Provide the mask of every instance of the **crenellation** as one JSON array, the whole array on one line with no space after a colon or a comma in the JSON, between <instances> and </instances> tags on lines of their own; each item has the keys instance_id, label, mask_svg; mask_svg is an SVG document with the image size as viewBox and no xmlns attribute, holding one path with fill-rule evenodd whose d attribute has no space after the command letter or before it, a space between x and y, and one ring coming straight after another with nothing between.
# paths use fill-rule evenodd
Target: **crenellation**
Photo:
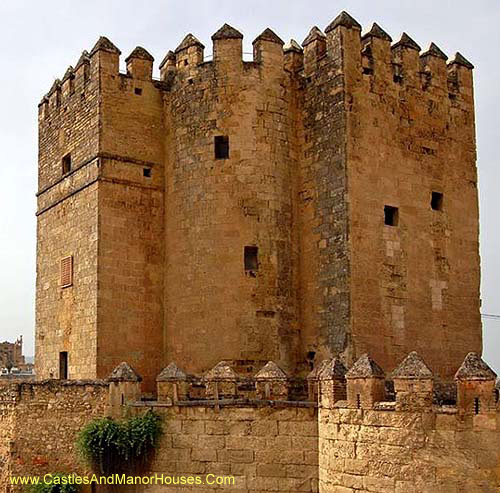
<instances>
[{"instance_id":1,"label":"crenellation","mask_svg":"<svg viewBox=\"0 0 500 493\"><path fill-rule=\"evenodd\" d=\"M284 68L293 74L297 73L303 70L304 64L304 50L294 39L290 39L289 43L285 44L283 48L284 56Z\"/></svg>"},{"instance_id":2,"label":"crenellation","mask_svg":"<svg viewBox=\"0 0 500 493\"><path fill-rule=\"evenodd\" d=\"M190 73L195 70L195 67L204 61L204 45L191 33L186 36L175 50L177 69L184 72Z\"/></svg>"},{"instance_id":3,"label":"crenellation","mask_svg":"<svg viewBox=\"0 0 500 493\"><path fill-rule=\"evenodd\" d=\"M450 97L459 97L466 105L473 106L474 102L473 97L473 80L472 71L475 67L458 52L457 52L453 60L448 63L448 86L450 90Z\"/></svg>"},{"instance_id":4,"label":"crenellation","mask_svg":"<svg viewBox=\"0 0 500 493\"><path fill-rule=\"evenodd\" d=\"M435 43L431 43L429 49L420 55L421 67L422 88L425 92L431 85L434 91L435 90L447 92L447 67L446 62L448 58Z\"/></svg>"},{"instance_id":5,"label":"crenellation","mask_svg":"<svg viewBox=\"0 0 500 493\"><path fill-rule=\"evenodd\" d=\"M361 37L362 53L362 72L364 75L373 76L374 80L370 90L380 92L384 91L388 84L390 88L391 80L393 80L393 74L391 48L392 39L378 24L374 23L370 31Z\"/></svg>"},{"instance_id":6,"label":"crenellation","mask_svg":"<svg viewBox=\"0 0 500 493\"><path fill-rule=\"evenodd\" d=\"M107 416L118 418L153 410L163 418L164 432L148 471L154 473L167 469L171 474L203 473L228 470L235 475L243 492L255 487L274 490L277 485L265 482L270 478L283 478L282 491L294 491L298 484L309 484L307 491L329 491L329 487L348 488L358 485L390 491L404 479L422 492L421 475L426 463L432 462L434 469L425 473L426 486L434 488L439 484L463 485L472 490L499 486L495 468L498 461L498 441L500 410L465 416L450 406L422 407L415 398L402 408L396 403L376 401L368 408L353 409L347 401L326 398L333 389L323 386L318 411L307 402L235 399L223 394L207 396L208 400L161 399L144 402L138 389L139 375L126 363L120 363L106 381L44 381L0 386L0 437L8 436L15 457L29 458L23 461L7 461L8 469L0 467L0 475L42 474L50 471L56 459L48 437L54 434L53 422L58 421L57 431L66 435L64 461L57 455L57 462L64 471L88 473L77 458L73 442L80 427L94 417ZM392 373L394 378L415 384L430 377L430 371L418 354L412 352ZM469 354L456 375L460 378L474 378L476 383L492 375L480 358ZM381 375L381 370L367 355L351 367L351 377L370 378ZM186 374L172 363L158 375L158 382L185 382ZM329 362L323 373L323 383L341 378L346 370L338 360ZM235 374L225 362L220 362L209 375L220 383L234 379ZM262 377L282 380L285 374L271 361L260 373ZM33 435L26 432L35 415L39 426ZM461 474L452 475L449 469L459 459ZM421 395L419 385L406 388L405 392ZM7 457L10 451L0 448L0 457ZM347 378L347 386L352 385L354 380ZM312 485L319 480L318 489Z\"/></svg>"},{"instance_id":7,"label":"crenellation","mask_svg":"<svg viewBox=\"0 0 500 493\"><path fill-rule=\"evenodd\" d=\"M259 70L261 74L261 77L283 77L284 57L283 49L284 43L271 29L267 28L252 42L253 48L253 60L259 64Z\"/></svg>"},{"instance_id":8,"label":"crenellation","mask_svg":"<svg viewBox=\"0 0 500 493\"><path fill-rule=\"evenodd\" d=\"M288 376L277 364L270 360L254 377L255 381L255 387L257 399L268 400L288 400L289 388Z\"/></svg>"},{"instance_id":9,"label":"crenellation","mask_svg":"<svg viewBox=\"0 0 500 493\"><path fill-rule=\"evenodd\" d=\"M370 358L368 354L364 354L358 359L345 375L347 382L347 400L349 408L366 409L373 409L375 403L384 401L386 396L385 381L385 376L384 372L376 362Z\"/></svg>"},{"instance_id":10,"label":"crenellation","mask_svg":"<svg viewBox=\"0 0 500 493\"><path fill-rule=\"evenodd\" d=\"M49 106L49 112L56 112L59 110L61 99L61 81L58 79L56 79L53 84L51 88L47 94Z\"/></svg>"},{"instance_id":11,"label":"crenellation","mask_svg":"<svg viewBox=\"0 0 500 493\"><path fill-rule=\"evenodd\" d=\"M61 81L61 86L62 98L66 98L73 94L74 90L74 80L75 78L73 66L69 66L64 75Z\"/></svg>"},{"instance_id":12,"label":"crenellation","mask_svg":"<svg viewBox=\"0 0 500 493\"><path fill-rule=\"evenodd\" d=\"M304 54L304 74L308 79L315 76L315 74L319 69L321 59L326 55L326 35L316 26L314 26L302 43Z\"/></svg>"},{"instance_id":13,"label":"crenellation","mask_svg":"<svg viewBox=\"0 0 500 493\"><path fill-rule=\"evenodd\" d=\"M134 78L150 81L152 80L153 65L154 59L151 54L141 47L137 46L125 60L127 70L127 74Z\"/></svg>"},{"instance_id":14,"label":"crenellation","mask_svg":"<svg viewBox=\"0 0 500 493\"><path fill-rule=\"evenodd\" d=\"M91 73L100 76L106 75L117 76L119 73L119 60L121 52L107 37L100 37L90 52Z\"/></svg>"},{"instance_id":15,"label":"crenellation","mask_svg":"<svg viewBox=\"0 0 500 493\"><path fill-rule=\"evenodd\" d=\"M421 48L417 43L405 33L403 33L401 39L391 46L391 50L394 64L394 74L396 77L395 82L400 83L407 87L417 87L420 70L420 57L419 59Z\"/></svg>"},{"instance_id":16,"label":"crenellation","mask_svg":"<svg viewBox=\"0 0 500 493\"><path fill-rule=\"evenodd\" d=\"M212 37L213 45L213 62L218 73L223 77L232 73L237 76L241 75L243 60L243 35L237 30L228 24L224 24Z\"/></svg>"}]
</instances>

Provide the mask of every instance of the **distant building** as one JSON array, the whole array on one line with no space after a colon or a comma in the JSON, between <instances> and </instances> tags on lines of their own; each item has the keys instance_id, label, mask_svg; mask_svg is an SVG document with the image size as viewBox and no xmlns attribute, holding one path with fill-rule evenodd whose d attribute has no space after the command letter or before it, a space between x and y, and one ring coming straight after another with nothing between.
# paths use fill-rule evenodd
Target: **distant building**
<instances>
[{"instance_id":1,"label":"distant building","mask_svg":"<svg viewBox=\"0 0 500 493\"><path fill-rule=\"evenodd\" d=\"M11 343L7 341L0 343L0 368L8 368L24 366L25 364L25 359L22 353L23 339L21 335L15 342Z\"/></svg>"}]
</instances>

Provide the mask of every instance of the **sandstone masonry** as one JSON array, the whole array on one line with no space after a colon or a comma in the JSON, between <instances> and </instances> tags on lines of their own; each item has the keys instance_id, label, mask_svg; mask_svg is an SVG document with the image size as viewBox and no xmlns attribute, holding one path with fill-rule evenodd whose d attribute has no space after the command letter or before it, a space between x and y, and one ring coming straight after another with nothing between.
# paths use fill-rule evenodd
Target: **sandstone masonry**
<instances>
[{"instance_id":1,"label":"sandstone masonry","mask_svg":"<svg viewBox=\"0 0 500 493\"><path fill-rule=\"evenodd\" d=\"M344 11L323 32L314 26L301 46L293 40L287 45L269 28L254 40L253 62L242 60L242 34L226 24L212 36L214 56L208 61L202 43L190 33L160 64L160 80L152 78L153 56L139 46L126 58L127 73L119 72L120 50L104 37L56 82L40 104L36 330L36 370L40 382L0 384L0 492L21 493L8 485L8 477L57 471L88 474L75 452L74 440L83 425L97 416L120 418L152 409L163 418L164 435L146 474L235 476L235 483L223 490L247 492L421 492L498 491L500 487L500 405L495 373L483 362L479 305L478 216L472 66L459 52L452 61L434 44L425 52L405 33L397 44L376 24L361 37L361 26ZM201 489L158 485L130 490L136 493ZM203 492L218 489L205 483ZM83 493L107 492L101 487Z\"/></svg>"},{"instance_id":2,"label":"sandstone masonry","mask_svg":"<svg viewBox=\"0 0 500 493\"><path fill-rule=\"evenodd\" d=\"M50 381L0 386L0 493L22 493L21 487L9 486L9 477L39 476L56 471L90 475L75 450L75 438L84 424L98 416L111 416L117 419L153 410L161 416L164 432L152 462L141 474L145 476L164 475L174 478L197 476L204 482L213 474L234 478L234 482L223 487L205 482L200 491L257 492L373 492L377 493L495 491L500 487L499 462L500 402L494 372L474 353L469 353L456 373L452 389L439 388L432 372L418 353L412 351L389 376L369 355L362 355L348 371L338 359L326 360L310 374L308 396L295 397L290 393L296 382L272 361L253 378L238 375L226 362L221 362L204 375L189 375L172 363L157 376L156 400L142 400L140 376L124 361L104 381ZM120 492L151 493L200 490L200 486L159 485L120 486ZM83 492L102 493L116 491L101 485Z\"/></svg>"},{"instance_id":3,"label":"sandstone masonry","mask_svg":"<svg viewBox=\"0 0 500 493\"><path fill-rule=\"evenodd\" d=\"M40 378L104 378L121 360L126 360L144 376L144 389L153 392L155 376L172 360L189 372L204 373L220 360L230 361L239 373L254 374L271 359L291 374L303 376L323 359L340 355L349 367L363 352L370 352L385 370L392 368L412 349L421 352L437 377L449 380L469 350L480 353L478 222L472 67L459 53L451 63L434 43L426 53L406 34L396 44L377 24L362 37L360 24L343 12L324 31L314 27L301 47L294 41L287 45L269 28L254 40L254 61L242 61L242 34L227 24L213 35L213 57L208 61L202 43L190 34L160 64L160 81L152 77L153 57L138 46L126 59L127 73L119 73L120 50L103 37L48 92L39 107L40 150L39 163L36 329L36 371Z\"/></svg>"}]
</instances>

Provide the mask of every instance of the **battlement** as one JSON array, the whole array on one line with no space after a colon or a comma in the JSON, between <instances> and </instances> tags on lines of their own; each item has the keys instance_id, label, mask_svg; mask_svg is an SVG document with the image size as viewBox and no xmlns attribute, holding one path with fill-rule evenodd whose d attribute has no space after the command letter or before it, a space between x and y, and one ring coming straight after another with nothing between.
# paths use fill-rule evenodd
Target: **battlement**
<instances>
[{"instance_id":1,"label":"battlement","mask_svg":"<svg viewBox=\"0 0 500 493\"><path fill-rule=\"evenodd\" d=\"M212 59L206 62L205 47L191 32L184 38L174 51L168 51L159 66L160 79L153 78L153 58L147 50L138 45L125 60L127 70L125 74L119 72L121 51L108 39L102 36L89 52L84 51L74 68L70 65L61 79L57 79L39 104L41 117L45 118L76 93L82 94L91 77L99 77L99 70L110 76L118 76L153 82L158 89L169 90L175 77L179 76L189 84L196 83L196 74L206 66L228 75L253 68L268 69L269 73L281 73L285 71L309 78L322 70L329 59L334 60L358 83L367 82L369 86L378 85L379 91L384 84L400 89L411 87L426 91L431 87L447 93L454 100L459 94L470 100L472 87L471 71L474 67L459 51L451 61L434 42L425 51L405 32L397 43L376 23L363 35L361 25L346 12L342 12L326 28L324 33L315 25L300 46L294 39L285 44L269 27L253 40L253 61L243 62L243 34L228 24L224 25L212 35ZM339 62L339 43L344 43L344 60Z\"/></svg>"},{"instance_id":2,"label":"battlement","mask_svg":"<svg viewBox=\"0 0 500 493\"><path fill-rule=\"evenodd\" d=\"M163 406L259 406L271 404L275 406L317 406L324 410L335 409L371 410L404 413L432 413L436 415L457 416L457 427L467 423L477 428L494 429L500 416L500 406L496 374L474 353L469 353L456 373L454 388L434 381L434 375L425 362L416 352L411 352L388 377L379 365L366 354L362 355L348 371L338 358L322 361L307 377L308 395L304 380L291 378L275 363L270 361L252 377L240 377L228 362L222 361L204 375L189 375L172 362L157 376L157 404ZM109 378L115 385L117 395L122 393L124 397L114 399L115 402L133 402L140 394L140 377L127 363L121 363Z\"/></svg>"},{"instance_id":3,"label":"battlement","mask_svg":"<svg viewBox=\"0 0 500 493\"><path fill-rule=\"evenodd\" d=\"M319 402L289 399L290 377L272 361L247 381L245 398L241 378L227 362L221 362L201 377L189 376L172 362L157 376L158 399L140 395L141 376L124 361L103 381L48 381L0 386L0 433L6 444L0 450L0 479L12 475L42 475L57 466L63 471L86 474L73 446L78 433L90 420L104 416L119 418L134 416L150 408L163 418L163 435L148 471L155 473L168 462L168 473L204 475L218 467L231 468L242 491L276 491L278 482L283 491L319 491L326 491L330 483L344 488L365 483L374 491L394 491L394 484L407 484L407 492L422 480L419 471L426 467L425 483L434 486L449 482L468 485L472 491L499 484L495 466L498 460L497 440L500 420L500 403L490 392L496 376L477 355L469 353L455 375L459 401L457 405L432 405L433 375L421 357L412 351L391 374L396 400L386 400L379 385L387 375L368 355L362 355L349 370L336 358L323 363L310 373L311 382L319 385ZM460 457L460 471L450 477L449 467L454 467ZM62 441L55 450L52 445L56 438Z\"/></svg>"}]
</instances>

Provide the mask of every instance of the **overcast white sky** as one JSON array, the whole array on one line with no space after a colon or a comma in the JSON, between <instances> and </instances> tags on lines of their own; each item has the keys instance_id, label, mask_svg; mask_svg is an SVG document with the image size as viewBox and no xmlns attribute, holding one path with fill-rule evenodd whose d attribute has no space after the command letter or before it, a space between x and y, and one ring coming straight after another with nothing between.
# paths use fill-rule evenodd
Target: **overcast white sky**
<instances>
[{"instance_id":1,"label":"overcast white sky","mask_svg":"<svg viewBox=\"0 0 500 493\"><path fill-rule=\"evenodd\" d=\"M37 104L57 77L62 78L68 65L74 65L83 49L90 49L100 35L106 35L122 50L124 59L136 45L142 45L156 57L156 67L169 49L175 49L185 34L192 31L206 46L206 54L211 51L210 36L226 21L244 33L245 51L251 52L251 42L265 27L270 27L285 40L294 38L301 43L311 26L318 25L322 30L342 10L348 10L367 30L375 20L397 41L404 30L425 49L432 40L450 56L459 51L475 65L475 77L479 182L481 213L482 297L484 313L500 314L500 301L497 290L500 279L500 235L496 213L500 210L498 150L500 105L499 90L500 0L355 0L345 1L325 0L315 1L277 0L255 1L201 0L195 1L139 0L0 0L0 23L2 116L0 126L0 340L12 340L22 333L26 340L25 355L33 354L35 260L35 197L37 177ZM484 357L500 374L500 321L484 320Z\"/></svg>"}]
</instances>

